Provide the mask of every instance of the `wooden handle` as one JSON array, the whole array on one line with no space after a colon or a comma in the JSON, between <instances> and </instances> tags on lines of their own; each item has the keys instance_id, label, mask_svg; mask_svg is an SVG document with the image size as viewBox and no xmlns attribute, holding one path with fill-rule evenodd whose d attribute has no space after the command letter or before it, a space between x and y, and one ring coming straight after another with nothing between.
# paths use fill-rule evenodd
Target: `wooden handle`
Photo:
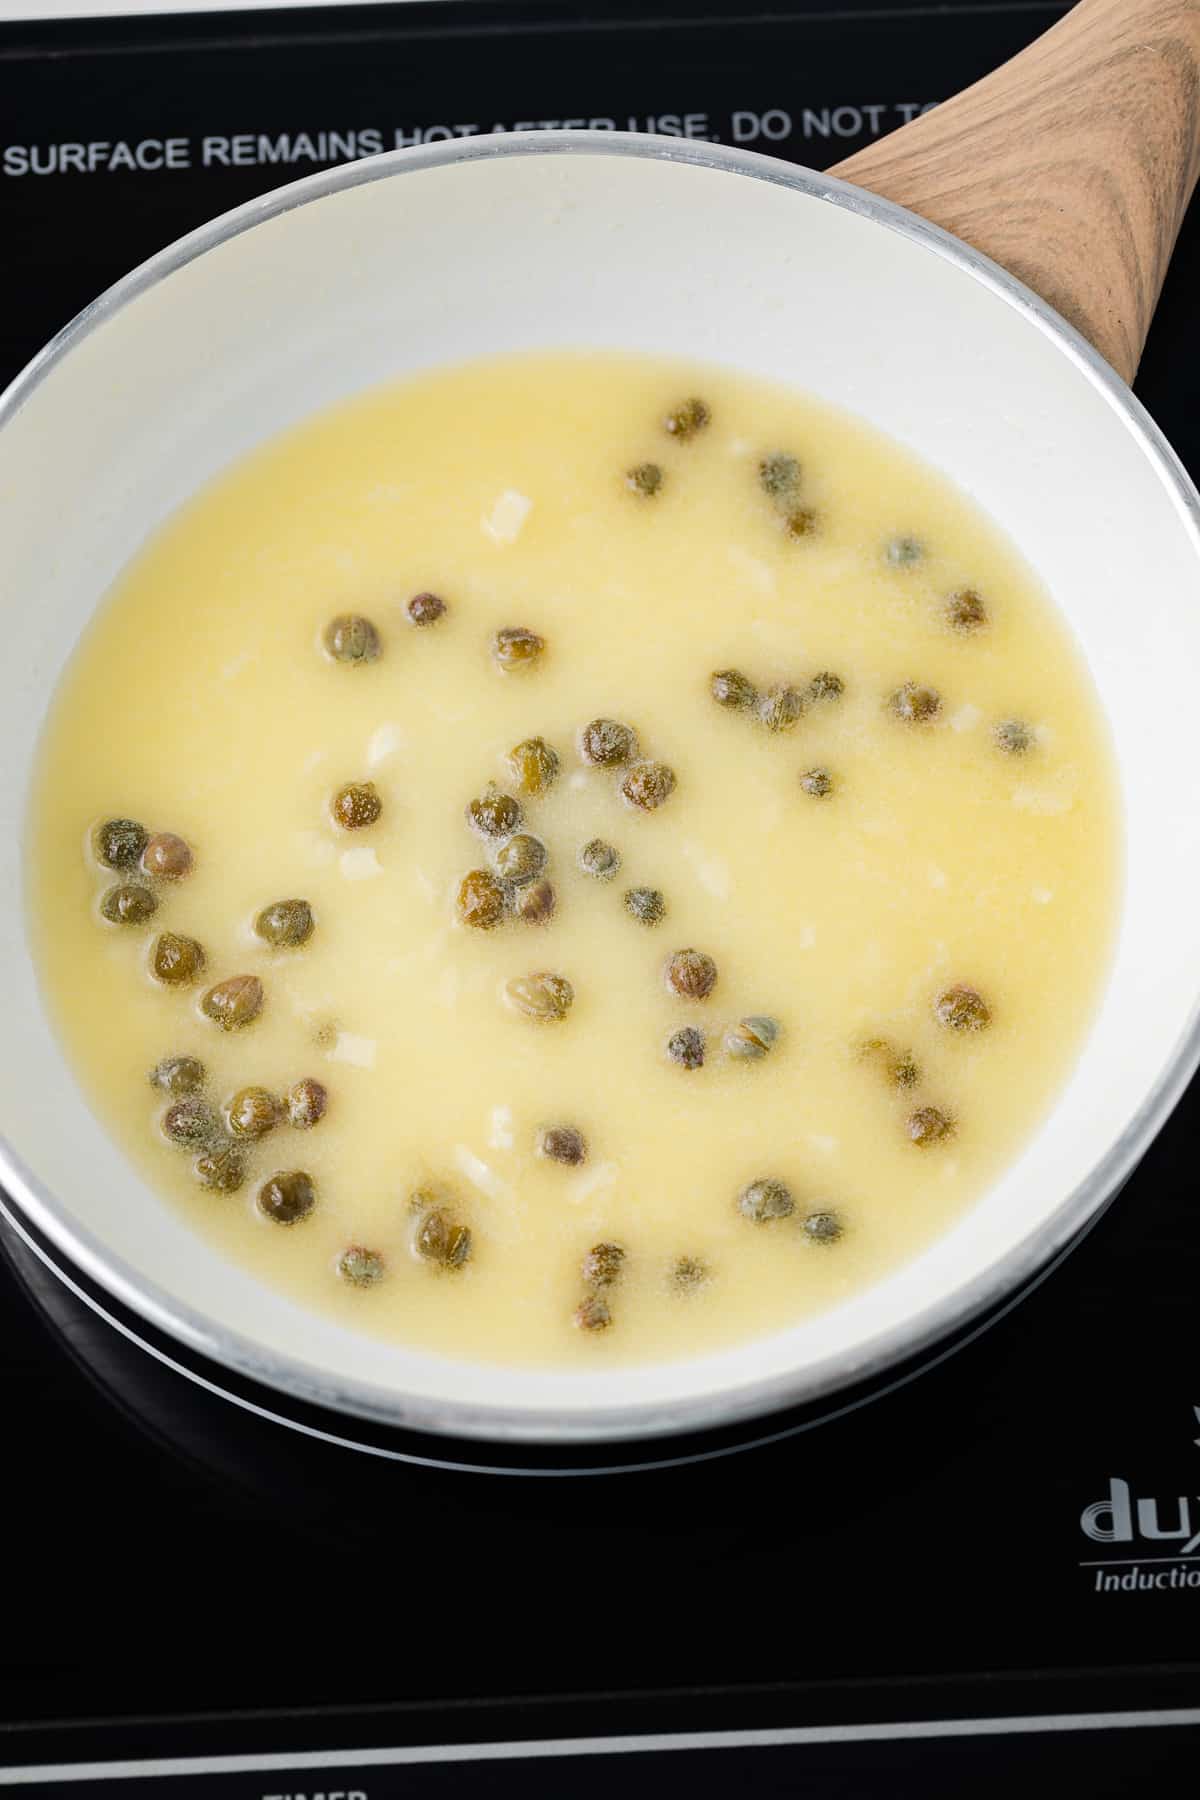
<instances>
[{"instance_id":1,"label":"wooden handle","mask_svg":"<svg viewBox=\"0 0 1200 1800\"><path fill-rule=\"evenodd\" d=\"M1067 16L994 74L828 171L920 213L1002 264L1073 323L1129 382L1136 371L1176 237L1200 170L1200 0L1082 0Z\"/></svg>"}]
</instances>

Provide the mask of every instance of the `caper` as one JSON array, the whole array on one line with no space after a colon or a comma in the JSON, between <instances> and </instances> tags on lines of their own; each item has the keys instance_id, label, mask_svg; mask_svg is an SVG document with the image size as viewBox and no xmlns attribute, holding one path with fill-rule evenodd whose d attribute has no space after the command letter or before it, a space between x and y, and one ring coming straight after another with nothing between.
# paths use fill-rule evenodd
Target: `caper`
<instances>
[{"instance_id":1,"label":"caper","mask_svg":"<svg viewBox=\"0 0 1200 1800\"><path fill-rule=\"evenodd\" d=\"M572 985L566 978L550 973L540 972L510 980L506 985L505 994L511 1006L527 1018L542 1022L560 1021L567 1015L573 1002L574 992Z\"/></svg>"},{"instance_id":2,"label":"caper","mask_svg":"<svg viewBox=\"0 0 1200 1800\"><path fill-rule=\"evenodd\" d=\"M1018 719L1008 719L998 724L993 731L994 740L998 748L1008 754L1019 755L1026 753L1034 744L1034 733L1029 725Z\"/></svg>"},{"instance_id":3,"label":"caper","mask_svg":"<svg viewBox=\"0 0 1200 1800\"><path fill-rule=\"evenodd\" d=\"M889 1082L897 1087L908 1088L916 1086L920 1078L920 1070L910 1050L897 1051L891 1043L881 1037L863 1041L859 1048L860 1059L874 1061L879 1065Z\"/></svg>"},{"instance_id":4,"label":"caper","mask_svg":"<svg viewBox=\"0 0 1200 1800\"><path fill-rule=\"evenodd\" d=\"M340 788L334 796L331 805L332 816L337 824L347 830L356 830L371 826L378 821L382 811L382 802L374 782L349 783Z\"/></svg>"},{"instance_id":5,"label":"caper","mask_svg":"<svg viewBox=\"0 0 1200 1800\"><path fill-rule=\"evenodd\" d=\"M774 1178L761 1178L751 1182L742 1190L737 1199L737 1209L743 1217L755 1223L762 1223L788 1217L794 1212L795 1202L786 1184Z\"/></svg>"},{"instance_id":6,"label":"caper","mask_svg":"<svg viewBox=\"0 0 1200 1800\"><path fill-rule=\"evenodd\" d=\"M684 1255L675 1260L670 1271L669 1280L675 1291L682 1295L690 1294L707 1284L711 1277L711 1272L707 1264L700 1258L690 1255Z\"/></svg>"},{"instance_id":7,"label":"caper","mask_svg":"<svg viewBox=\"0 0 1200 1800\"><path fill-rule=\"evenodd\" d=\"M544 1158L570 1166L579 1166L587 1159L588 1147L584 1134L575 1127L561 1126L543 1129L538 1136L538 1151Z\"/></svg>"},{"instance_id":8,"label":"caper","mask_svg":"<svg viewBox=\"0 0 1200 1800\"><path fill-rule=\"evenodd\" d=\"M205 953L198 940L170 932L161 934L156 940L151 955L151 969L155 978L166 985L187 985L195 981L204 968L206 960Z\"/></svg>"},{"instance_id":9,"label":"caper","mask_svg":"<svg viewBox=\"0 0 1200 1800\"><path fill-rule=\"evenodd\" d=\"M580 849L578 861L582 870L596 880L607 881L613 878L621 866L621 857L615 847L599 838L590 841Z\"/></svg>"},{"instance_id":10,"label":"caper","mask_svg":"<svg viewBox=\"0 0 1200 1800\"><path fill-rule=\"evenodd\" d=\"M447 604L442 598L432 592L422 592L413 596L408 603L406 610L411 623L419 627L424 627L434 624L443 617L447 610Z\"/></svg>"},{"instance_id":11,"label":"caper","mask_svg":"<svg viewBox=\"0 0 1200 1800\"><path fill-rule=\"evenodd\" d=\"M705 1055L705 1037L703 1031L695 1027L683 1027L673 1033L667 1041L667 1054L670 1061L686 1070L694 1070L703 1066Z\"/></svg>"},{"instance_id":12,"label":"caper","mask_svg":"<svg viewBox=\"0 0 1200 1800\"><path fill-rule=\"evenodd\" d=\"M891 1061L889 1067L889 1075L893 1084L902 1088L911 1088L916 1086L920 1078L920 1069L911 1052L905 1051L895 1056Z\"/></svg>"},{"instance_id":13,"label":"caper","mask_svg":"<svg viewBox=\"0 0 1200 1800\"><path fill-rule=\"evenodd\" d=\"M613 1322L611 1311L606 1301L598 1295L588 1295L574 1311L573 1320L576 1327L583 1330L597 1331L609 1328Z\"/></svg>"},{"instance_id":14,"label":"caper","mask_svg":"<svg viewBox=\"0 0 1200 1800\"><path fill-rule=\"evenodd\" d=\"M892 568L908 568L921 561L925 554L925 548L921 541L912 535L898 535L890 540L883 549L884 560Z\"/></svg>"},{"instance_id":15,"label":"caper","mask_svg":"<svg viewBox=\"0 0 1200 1800\"><path fill-rule=\"evenodd\" d=\"M626 486L633 492L643 497L650 498L657 494L663 485L664 475L661 465L651 462L645 462L628 469L625 478Z\"/></svg>"},{"instance_id":16,"label":"caper","mask_svg":"<svg viewBox=\"0 0 1200 1800\"><path fill-rule=\"evenodd\" d=\"M296 1129L311 1129L319 1122L327 1110L328 1094L323 1084L313 1078L305 1078L296 1082L288 1089L285 1099L289 1124Z\"/></svg>"},{"instance_id":17,"label":"caper","mask_svg":"<svg viewBox=\"0 0 1200 1800\"><path fill-rule=\"evenodd\" d=\"M239 1147L229 1144L218 1144L198 1155L193 1164L193 1170L202 1187L221 1192L234 1192L244 1184L247 1171L245 1154Z\"/></svg>"},{"instance_id":18,"label":"caper","mask_svg":"<svg viewBox=\"0 0 1200 1800\"><path fill-rule=\"evenodd\" d=\"M758 691L754 683L738 670L728 669L714 672L710 679L710 694L717 704L732 710L747 710L753 707L758 699Z\"/></svg>"},{"instance_id":19,"label":"caper","mask_svg":"<svg viewBox=\"0 0 1200 1800\"><path fill-rule=\"evenodd\" d=\"M779 1035L780 1027L777 1019L764 1015L753 1015L742 1019L725 1033L724 1046L728 1054L739 1060L761 1060L769 1054Z\"/></svg>"},{"instance_id":20,"label":"caper","mask_svg":"<svg viewBox=\"0 0 1200 1800\"><path fill-rule=\"evenodd\" d=\"M787 535L794 539L802 539L814 534L819 522L818 515L813 508L799 506L791 508L786 512L784 522Z\"/></svg>"},{"instance_id":21,"label":"caper","mask_svg":"<svg viewBox=\"0 0 1200 1800\"><path fill-rule=\"evenodd\" d=\"M142 924L157 910L158 900L149 888L136 884L124 883L108 889L100 900L100 914L110 922L120 925Z\"/></svg>"},{"instance_id":22,"label":"caper","mask_svg":"<svg viewBox=\"0 0 1200 1800\"><path fill-rule=\"evenodd\" d=\"M553 916L556 906L556 893L549 879L542 878L525 887L517 889L509 900L516 917L528 924L539 925L546 923Z\"/></svg>"},{"instance_id":23,"label":"caper","mask_svg":"<svg viewBox=\"0 0 1200 1800\"><path fill-rule=\"evenodd\" d=\"M155 879L174 880L183 878L191 871L194 859L192 850L186 841L177 834L169 832L159 832L149 839L141 855L141 866L146 875Z\"/></svg>"},{"instance_id":24,"label":"caper","mask_svg":"<svg viewBox=\"0 0 1200 1800\"><path fill-rule=\"evenodd\" d=\"M281 1171L274 1174L260 1186L257 1198L258 1209L267 1218L278 1224L290 1225L304 1218L312 1211L316 1201L316 1190L312 1177L304 1171Z\"/></svg>"},{"instance_id":25,"label":"caper","mask_svg":"<svg viewBox=\"0 0 1200 1800\"><path fill-rule=\"evenodd\" d=\"M465 925L484 930L492 929L502 921L507 906L504 886L492 871L485 869L473 869L464 876L459 887L456 903L458 917Z\"/></svg>"},{"instance_id":26,"label":"caper","mask_svg":"<svg viewBox=\"0 0 1200 1800\"><path fill-rule=\"evenodd\" d=\"M666 899L660 890L647 887L637 887L627 891L624 896L624 903L627 910L633 918L646 925L651 926L658 924L666 915Z\"/></svg>"},{"instance_id":27,"label":"caper","mask_svg":"<svg viewBox=\"0 0 1200 1800\"><path fill-rule=\"evenodd\" d=\"M414 1242L417 1253L424 1259L452 1269L461 1267L471 1258L472 1240L470 1229L454 1221L438 1208L424 1215L419 1225Z\"/></svg>"},{"instance_id":28,"label":"caper","mask_svg":"<svg viewBox=\"0 0 1200 1800\"><path fill-rule=\"evenodd\" d=\"M808 1215L801 1221L801 1230L810 1241L822 1244L829 1244L839 1239L844 1233L845 1228L838 1214L832 1210L814 1212Z\"/></svg>"},{"instance_id":29,"label":"caper","mask_svg":"<svg viewBox=\"0 0 1200 1800\"><path fill-rule=\"evenodd\" d=\"M545 648L545 640L535 632L523 627L508 627L495 632L490 649L494 660L502 670L511 671L529 668L539 660Z\"/></svg>"},{"instance_id":30,"label":"caper","mask_svg":"<svg viewBox=\"0 0 1200 1800\"><path fill-rule=\"evenodd\" d=\"M975 589L967 588L951 593L946 599L944 613L948 624L957 631L970 632L978 629L987 623L988 615L986 606L980 594Z\"/></svg>"},{"instance_id":31,"label":"caper","mask_svg":"<svg viewBox=\"0 0 1200 1800\"><path fill-rule=\"evenodd\" d=\"M259 1086L247 1086L237 1091L227 1103L224 1109L225 1121L230 1134L237 1138L259 1139L270 1132L280 1120L283 1108L277 1097L268 1090Z\"/></svg>"},{"instance_id":32,"label":"caper","mask_svg":"<svg viewBox=\"0 0 1200 1800\"><path fill-rule=\"evenodd\" d=\"M889 705L898 718L910 723L927 723L936 717L941 708L941 697L936 689L910 680L905 682L890 696Z\"/></svg>"},{"instance_id":33,"label":"caper","mask_svg":"<svg viewBox=\"0 0 1200 1800\"><path fill-rule=\"evenodd\" d=\"M689 397L670 410L663 421L663 427L668 434L680 441L688 441L710 424L711 413L706 401L697 397Z\"/></svg>"},{"instance_id":34,"label":"caper","mask_svg":"<svg viewBox=\"0 0 1200 1800\"><path fill-rule=\"evenodd\" d=\"M258 977L250 975L237 975L221 982L210 988L201 1001L201 1009L211 1020L225 1030L241 1029L249 1024L261 1014L264 1002L263 984Z\"/></svg>"},{"instance_id":35,"label":"caper","mask_svg":"<svg viewBox=\"0 0 1200 1800\"><path fill-rule=\"evenodd\" d=\"M342 614L333 618L326 627L323 640L326 651L332 659L340 663L362 665L376 660L381 655L382 647L379 633L372 621L360 615Z\"/></svg>"},{"instance_id":36,"label":"caper","mask_svg":"<svg viewBox=\"0 0 1200 1800\"><path fill-rule=\"evenodd\" d=\"M254 922L254 932L274 948L296 948L307 942L314 930L314 916L310 903L303 899L288 899L273 902L259 912Z\"/></svg>"},{"instance_id":37,"label":"caper","mask_svg":"<svg viewBox=\"0 0 1200 1800\"><path fill-rule=\"evenodd\" d=\"M509 752L508 764L514 779L525 794L538 797L546 792L559 774L560 762L558 755L543 737L538 736L522 741Z\"/></svg>"},{"instance_id":38,"label":"caper","mask_svg":"<svg viewBox=\"0 0 1200 1800\"><path fill-rule=\"evenodd\" d=\"M218 1122L211 1106L197 1094L190 1094L174 1102L163 1115L161 1123L163 1133L172 1142L179 1145L193 1146L207 1143L219 1133Z\"/></svg>"},{"instance_id":39,"label":"caper","mask_svg":"<svg viewBox=\"0 0 1200 1800\"><path fill-rule=\"evenodd\" d=\"M807 703L804 695L796 689L786 685L772 689L761 695L756 707L756 718L765 728L774 733L782 732L793 728L805 711Z\"/></svg>"},{"instance_id":40,"label":"caper","mask_svg":"<svg viewBox=\"0 0 1200 1800\"><path fill-rule=\"evenodd\" d=\"M797 458L789 453L780 451L765 456L759 463L758 472L760 486L774 500L783 502L798 491L801 479L801 466Z\"/></svg>"},{"instance_id":41,"label":"caper","mask_svg":"<svg viewBox=\"0 0 1200 1800\"><path fill-rule=\"evenodd\" d=\"M584 761L596 766L613 767L625 765L637 756L639 747L637 733L629 726L617 720L598 718L591 721L580 734L580 752Z\"/></svg>"},{"instance_id":42,"label":"caper","mask_svg":"<svg viewBox=\"0 0 1200 1800\"><path fill-rule=\"evenodd\" d=\"M93 834L93 847L97 859L103 866L113 869L130 869L137 864L149 839L149 834L139 822L128 819L111 819L98 826Z\"/></svg>"},{"instance_id":43,"label":"caper","mask_svg":"<svg viewBox=\"0 0 1200 1800\"><path fill-rule=\"evenodd\" d=\"M669 798L676 786L676 776L669 766L657 761L643 761L634 765L625 776L621 784L621 793L632 806L644 811L653 811Z\"/></svg>"},{"instance_id":44,"label":"caper","mask_svg":"<svg viewBox=\"0 0 1200 1800\"><path fill-rule=\"evenodd\" d=\"M907 1136L916 1147L927 1148L945 1139L953 1133L954 1125L950 1116L936 1106L924 1106L915 1110L908 1118L906 1124Z\"/></svg>"},{"instance_id":45,"label":"caper","mask_svg":"<svg viewBox=\"0 0 1200 1800\"><path fill-rule=\"evenodd\" d=\"M813 701L833 700L841 697L845 690L845 683L842 677L833 671L822 671L815 674L809 684L809 696Z\"/></svg>"},{"instance_id":46,"label":"caper","mask_svg":"<svg viewBox=\"0 0 1200 1800\"><path fill-rule=\"evenodd\" d=\"M597 1288L612 1286L620 1279L626 1258L626 1251L619 1245L612 1242L601 1242L592 1247L583 1259L581 1269L583 1281L588 1287Z\"/></svg>"},{"instance_id":47,"label":"caper","mask_svg":"<svg viewBox=\"0 0 1200 1800\"><path fill-rule=\"evenodd\" d=\"M337 1261L337 1272L342 1279L357 1287L365 1287L375 1285L382 1279L385 1269L384 1259L380 1252L358 1245L352 1245L343 1251Z\"/></svg>"},{"instance_id":48,"label":"caper","mask_svg":"<svg viewBox=\"0 0 1200 1800\"><path fill-rule=\"evenodd\" d=\"M805 793L815 798L826 798L833 792L834 782L828 769L821 767L814 767L804 772L800 778L800 786Z\"/></svg>"},{"instance_id":49,"label":"caper","mask_svg":"<svg viewBox=\"0 0 1200 1800\"><path fill-rule=\"evenodd\" d=\"M514 887L526 886L541 875L547 862L547 850L541 840L527 833L513 835L495 854L495 867L501 879Z\"/></svg>"},{"instance_id":50,"label":"caper","mask_svg":"<svg viewBox=\"0 0 1200 1800\"><path fill-rule=\"evenodd\" d=\"M467 822L477 834L488 839L506 838L520 826L523 816L521 805L515 798L490 786L485 794L470 801L466 809Z\"/></svg>"},{"instance_id":51,"label":"caper","mask_svg":"<svg viewBox=\"0 0 1200 1800\"><path fill-rule=\"evenodd\" d=\"M939 1024L957 1031L981 1031L991 1023L991 1010L979 991L965 984L956 984L940 992L934 1003L934 1014Z\"/></svg>"},{"instance_id":52,"label":"caper","mask_svg":"<svg viewBox=\"0 0 1200 1800\"><path fill-rule=\"evenodd\" d=\"M691 948L676 951L669 960L666 969L667 984L675 993L684 998L702 1000L710 995L717 982L718 972L714 960L707 954Z\"/></svg>"},{"instance_id":53,"label":"caper","mask_svg":"<svg viewBox=\"0 0 1200 1800\"><path fill-rule=\"evenodd\" d=\"M206 1071L202 1062L194 1057L183 1055L164 1058L150 1074L151 1084L175 1096L180 1096L196 1092L205 1084Z\"/></svg>"}]
</instances>

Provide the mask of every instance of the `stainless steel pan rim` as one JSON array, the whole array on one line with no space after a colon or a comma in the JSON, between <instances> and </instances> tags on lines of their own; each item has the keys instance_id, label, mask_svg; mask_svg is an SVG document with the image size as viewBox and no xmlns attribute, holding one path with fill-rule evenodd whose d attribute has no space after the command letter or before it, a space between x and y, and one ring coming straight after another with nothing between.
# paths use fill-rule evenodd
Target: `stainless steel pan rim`
<instances>
[{"instance_id":1,"label":"stainless steel pan rim","mask_svg":"<svg viewBox=\"0 0 1200 1800\"><path fill-rule=\"evenodd\" d=\"M1118 1192L1175 1106L1200 1061L1200 996L1181 1036L1127 1130L1041 1225L1004 1257L906 1324L863 1341L853 1356L829 1357L791 1373L661 1405L578 1410L486 1407L416 1398L365 1382L333 1381L323 1371L288 1355L268 1352L238 1333L216 1328L201 1313L141 1277L63 1209L10 1143L0 1137L0 1182L11 1198L76 1266L150 1323L220 1365L307 1403L399 1428L495 1442L560 1444L630 1441L732 1425L781 1409L815 1404L842 1387L871 1381L897 1362L915 1358L1023 1286L1081 1233ZM58 334L0 396L1 431L63 357L127 305L206 252L278 215L344 190L439 166L517 156L605 156L679 162L773 184L847 210L904 236L973 277L1040 331L1077 369L1119 418L1174 500L1200 555L1200 497L1162 433L1114 370L1050 306L999 266L917 215L839 180L732 147L629 133L561 132L493 135L401 150L311 176L229 212L162 250L103 293Z\"/></svg>"}]
</instances>

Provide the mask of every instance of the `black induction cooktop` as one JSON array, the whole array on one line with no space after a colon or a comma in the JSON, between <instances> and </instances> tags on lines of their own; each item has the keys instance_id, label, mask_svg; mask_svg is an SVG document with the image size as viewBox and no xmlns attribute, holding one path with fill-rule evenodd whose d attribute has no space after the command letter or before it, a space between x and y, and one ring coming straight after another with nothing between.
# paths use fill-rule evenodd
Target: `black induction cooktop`
<instances>
[{"instance_id":1,"label":"black induction cooktop","mask_svg":"<svg viewBox=\"0 0 1200 1800\"><path fill-rule=\"evenodd\" d=\"M1200 1194L1192 1162L1200 1102L1193 1088L1122 1196L1065 1263L996 1323L909 1382L833 1418L718 1458L626 1473L471 1473L334 1443L311 1418L269 1419L253 1393L219 1394L170 1367L170 1346L132 1341L129 1319L100 1317L85 1289L6 1225L0 1280L1 1443L0 1782L54 1794L430 1797L510 1789L531 1798L750 1788L757 1795L1007 1795L1020 1779L1038 1795L1073 1779L1106 1796L1187 1784L1200 1743ZM105 285L147 254L216 213L328 163L437 137L571 124L722 139L820 167L862 146L1010 56L1066 9L1034 0L917 4L856 0L750 5L445 2L0 28L0 382ZM1191 468L1200 473L1200 220L1192 213L1155 325L1137 388Z\"/></svg>"}]
</instances>

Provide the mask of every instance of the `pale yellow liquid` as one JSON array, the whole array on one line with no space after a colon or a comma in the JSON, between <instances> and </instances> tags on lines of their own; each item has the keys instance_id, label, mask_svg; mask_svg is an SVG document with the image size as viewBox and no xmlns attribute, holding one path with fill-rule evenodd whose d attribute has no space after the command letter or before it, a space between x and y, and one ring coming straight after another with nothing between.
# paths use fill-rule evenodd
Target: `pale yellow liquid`
<instances>
[{"instance_id":1,"label":"pale yellow liquid","mask_svg":"<svg viewBox=\"0 0 1200 1800\"><path fill-rule=\"evenodd\" d=\"M234 1261L353 1326L459 1356L562 1363L676 1356L782 1327L875 1281L955 1220L1026 1140L1070 1067L1098 998L1114 928L1120 863L1116 792L1103 718L1071 637L1010 543L945 480L864 427L793 393L686 365L586 355L494 360L370 394L271 443L204 491L149 544L99 613L65 675L41 745L31 825L31 903L46 999L91 1102L164 1196ZM329 1086L329 1114L308 1133L280 1126L256 1151L248 1185L232 1196L198 1190L186 1154L162 1141L148 1070L170 1052L202 1057L217 1101L247 1082L279 1089L308 1074ZM557 747L563 770L549 797L527 803L527 828L545 838L560 906L552 924L471 931L456 922L453 899L462 873L487 861L463 808L491 779L511 789L505 753L533 733ZM112 928L94 910L109 876L89 859L90 829L114 814L185 835L198 860L145 928ZM627 721L679 778L669 802L645 816L622 803L613 774L582 767L575 734L597 714ZM709 673L733 665L764 684L838 671L847 693L776 737L713 704ZM409 1196L433 1182L474 1232L470 1265L449 1273L414 1257ZM798 454L819 531L792 542L756 480L759 456L779 448ZM574 1329L582 1256L599 1239L628 1251L606 1332ZM562 1024L532 1025L501 1003L506 979L540 968L570 977L576 1004ZM225 1035L197 1010L203 986L241 971L260 974L268 998L256 1024ZM165 990L147 975L147 949L160 929L195 935L209 954L200 989ZM319 648L325 622L345 610L368 614L384 637L384 656L368 668L334 665ZM262 905L296 895L312 901L318 928L303 950L272 953L249 930ZM256 1212L257 1186L277 1168L314 1176L318 1208L289 1229ZM684 945L707 950L720 968L712 998L690 1004L666 991L663 963ZM720 1051L721 1029L753 1012L776 1015L784 1032L767 1060L739 1066ZM994 1013L988 1031L954 1034L935 1023L932 998L953 980L981 989ZM384 798L378 825L349 834L330 823L329 797L344 781L371 778ZM786 1180L798 1202L793 1219L754 1226L734 1208L739 1189L761 1175ZM543 633L549 649L536 669L505 675L488 658L491 633L515 624ZM924 1074L915 1091L898 1093L854 1048L877 1034L912 1050ZM908 678L936 685L944 707L932 727L900 724L884 699ZM534 1154L540 1126L582 1128L591 1158L573 1170ZM955 635L940 616L946 593L967 584L986 598L988 627ZM387 1273L371 1290L348 1289L334 1266L351 1242L380 1250ZM711 426L684 445L659 423L670 404L695 391L711 404ZM906 1116L926 1102L954 1113L955 1136L924 1151L907 1140ZM690 1022L708 1031L708 1063L691 1073L665 1060L667 1035ZM578 871L577 848L595 835L617 844L625 866L608 886ZM635 883L663 889L669 916L652 930L628 916L621 897ZM991 728L1015 714L1039 731L1028 755L1003 755ZM652 501L627 491L624 470L653 457L667 477ZM683 1254L710 1265L709 1284L682 1298L667 1277ZM413 629L403 607L422 588L449 603L438 625ZM899 531L928 546L918 566L890 569L880 550ZM814 1245L799 1220L827 1207L845 1219L840 1242ZM798 782L813 764L832 770L836 792L817 801Z\"/></svg>"}]
</instances>

